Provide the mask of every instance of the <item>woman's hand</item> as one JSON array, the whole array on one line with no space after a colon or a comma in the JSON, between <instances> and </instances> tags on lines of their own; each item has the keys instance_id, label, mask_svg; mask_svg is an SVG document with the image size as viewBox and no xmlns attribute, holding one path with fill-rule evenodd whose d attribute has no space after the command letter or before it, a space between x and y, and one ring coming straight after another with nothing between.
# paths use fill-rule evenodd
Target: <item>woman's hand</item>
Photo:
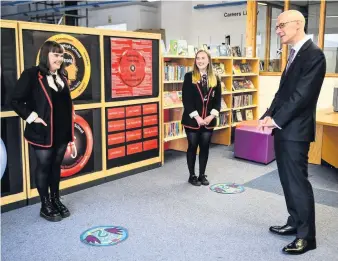
<instances>
[{"instance_id":1,"label":"woman's hand","mask_svg":"<svg viewBox=\"0 0 338 261\"><path fill-rule=\"evenodd\" d=\"M206 124L205 120L203 120L200 116L196 116L195 119L200 127L201 126L202 126Z\"/></svg>"},{"instance_id":2,"label":"woman's hand","mask_svg":"<svg viewBox=\"0 0 338 261\"><path fill-rule=\"evenodd\" d=\"M47 125L44 121L43 119L42 121L42 119L38 117L38 119L37 117L34 121L34 123L39 123L45 125L43 126L47 126Z\"/></svg>"},{"instance_id":3,"label":"woman's hand","mask_svg":"<svg viewBox=\"0 0 338 261\"><path fill-rule=\"evenodd\" d=\"M211 124L209 123L216 117L214 115L211 115L207 116L204 120L204 121L206 124L207 125Z\"/></svg>"}]
</instances>

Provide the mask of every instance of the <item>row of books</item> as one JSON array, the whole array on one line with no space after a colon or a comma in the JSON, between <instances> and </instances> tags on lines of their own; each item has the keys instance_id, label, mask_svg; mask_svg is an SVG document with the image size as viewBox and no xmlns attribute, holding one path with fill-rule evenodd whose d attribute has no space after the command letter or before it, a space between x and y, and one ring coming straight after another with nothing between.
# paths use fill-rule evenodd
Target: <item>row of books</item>
<instances>
[{"instance_id":1,"label":"row of books","mask_svg":"<svg viewBox=\"0 0 338 261\"><path fill-rule=\"evenodd\" d=\"M173 83L169 84L165 84L164 87L164 92L179 91L183 90L182 89L182 85L183 87L182 83Z\"/></svg>"},{"instance_id":2,"label":"row of books","mask_svg":"<svg viewBox=\"0 0 338 261\"><path fill-rule=\"evenodd\" d=\"M239 122L241 122L245 120L253 120L253 110L251 109L247 109L245 110L237 110L233 112L233 121L234 123Z\"/></svg>"},{"instance_id":3,"label":"row of books","mask_svg":"<svg viewBox=\"0 0 338 261\"><path fill-rule=\"evenodd\" d=\"M164 80L167 81L184 80L184 77L186 73L192 70L192 67L190 66L184 66L172 63L165 63L164 69L164 73L165 77Z\"/></svg>"},{"instance_id":4,"label":"row of books","mask_svg":"<svg viewBox=\"0 0 338 261\"><path fill-rule=\"evenodd\" d=\"M164 123L164 136L165 138L172 137L180 136L185 134L185 131L183 126L180 121L174 121L172 122Z\"/></svg>"},{"instance_id":5,"label":"row of books","mask_svg":"<svg viewBox=\"0 0 338 261\"><path fill-rule=\"evenodd\" d=\"M245 89L254 89L255 87L252 81L247 79L239 80L238 78L237 80L233 80L232 90L235 91L237 91Z\"/></svg>"},{"instance_id":6,"label":"row of books","mask_svg":"<svg viewBox=\"0 0 338 261\"><path fill-rule=\"evenodd\" d=\"M237 95L233 96L233 108L241 107L246 106L252 105L253 103L253 95L251 94L245 94L241 95Z\"/></svg>"},{"instance_id":7,"label":"row of books","mask_svg":"<svg viewBox=\"0 0 338 261\"><path fill-rule=\"evenodd\" d=\"M248 63L236 63L238 64L233 64L233 74L247 73L251 73L252 72L252 68L250 64Z\"/></svg>"},{"instance_id":8,"label":"row of books","mask_svg":"<svg viewBox=\"0 0 338 261\"><path fill-rule=\"evenodd\" d=\"M216 118L216 127L220 127L228 125L230 120L230 116L229 112L224 112L219 114L219 117Z\"/></svg>"}]
</instances>

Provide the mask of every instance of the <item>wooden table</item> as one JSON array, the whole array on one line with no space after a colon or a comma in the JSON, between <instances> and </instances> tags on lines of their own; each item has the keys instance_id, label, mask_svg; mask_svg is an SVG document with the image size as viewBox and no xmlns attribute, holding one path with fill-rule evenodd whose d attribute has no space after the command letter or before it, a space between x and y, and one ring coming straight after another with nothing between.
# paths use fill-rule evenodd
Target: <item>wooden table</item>
<instances>
[{"instance_id":1,"label":"wooden table","mask_svg":"<svg viewBox=\"0 0 338 261\"><path fill-rule=\"evenodd\" d=\"M331 165L336 168L338 168L338 112L334 112L332 107L330 108L317 111L316 118L316 138L315 142L311 143L310 147L309 156L309 163L316 164L321 164L321 160L323 160Z\"/></svg>"}]
</instances>

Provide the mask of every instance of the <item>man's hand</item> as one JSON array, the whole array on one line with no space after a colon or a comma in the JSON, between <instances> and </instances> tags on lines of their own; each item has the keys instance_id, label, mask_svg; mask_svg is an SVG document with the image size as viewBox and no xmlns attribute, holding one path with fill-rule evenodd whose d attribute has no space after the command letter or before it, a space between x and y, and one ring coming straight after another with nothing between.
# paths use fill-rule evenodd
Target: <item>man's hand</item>
<instances>
[{"instance_id":1,"label":"man's hand","mask_svg":"<svg viewBox=\"0 0 338 261\"><path fill-rule=\"evenodd\" d=\"M259 121L258 129L259 131L263 131L267 129L271 130L275 128L276 127L273 123L272 118L270 116L266 116L263 120Z\"/></svg>"},{"instance_id":2,"label":"man's hand","mask_svg":"<svg viewBox=\"0 0 338 261\"><path fill-rule=\"evenodd\" d=\"M207 125L206 124L206 123L200 116L196 116L195 119L197 122L199 126Z\"/></svg>"},{"instance_id":3,"label":"man's hand","mask_svg":"<svg viewBox=\"0 0 338 261\"><path fill-rule=\"evenodd\" d=\"M214 115L210 115L208 116L204 119L204 120L206 124L207 125L211 124L209 123L216 117Z\"/></svg>"}]
</instances>

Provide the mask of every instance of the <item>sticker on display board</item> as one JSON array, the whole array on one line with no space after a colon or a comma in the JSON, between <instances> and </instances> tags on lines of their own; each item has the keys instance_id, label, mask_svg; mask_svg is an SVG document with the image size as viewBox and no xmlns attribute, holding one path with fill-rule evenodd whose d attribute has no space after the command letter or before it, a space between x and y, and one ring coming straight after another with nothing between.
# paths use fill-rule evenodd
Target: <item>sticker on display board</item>
<instances>
[{"instance_id":1,"label":"sticker on display board","mask_svg":"<svg viewBox=\"0 0 338 261\"><path fill-rule=\"evenodd\" d=\"M75 141L74 139L75 147L75 151L72 151L72 147L69 143L63 160L61 166L61 177L68 177L80 172L84 167L87 163L92 153L93 147L93 136L92 131L89 125L85 120L85 119L76 114L74 123L75 127L74 126L74 131Z\"/></svg>"},{"instance_id":2,"label":"sticker on display board","mask_svg":"<svg viewBox=\"0 0 338 261\"><path fill-rule=\"evenodd\" d=\"M128 86L133 87L140 85L144 79L146 74L146 63L145 59L141 53L135 50L129 49L131 50L128 50L124 51L120 59L119 68L119 72L121 80Z\"/></svg>"},{"instance_id":3,"label":"sticker on display board","mask_svg":"<svg viewBox=\"0 0 338 261\"><path fill-rule=\"evenodd\" d=\"M215 184L211 186L210 185L210 190L211 190L215 192L223 194L234 194L241 193L244 191L244 187L240 185L233 183L218 183L220 184Z\"/></svg>"},{"instance_id":4,"label":"sticker on display board","mask_svg":"<svg viewBox=\"0 0 338 261\"><path fill-rule=\"evenodd\" d=\"M89 229L84 232L80 235L80 241L88 245L93 246L111 246L115 245L124 241L128 238L128 233L127 229L119 226L98 226Z\"/></svg>"},{"instance_id":5,"label":"sticker on display board","mask_svg":"<svg viewBox=\"0 0 338 261\"><path fill-rule=\"evenodd\" d=\"M90 79L91 73L91 65L89 56L87 51L83 44L79 40L72 36L67 34L57 34L47 39L46 41L54 41L62 45L65 51L64 54L64 60L65 68L67 72L68 76L68 82L71 93L72 100L78 97L84 92L88 85ZM39 64L39 59L40 53L38 53L36 63Z\"/></svg>"},{"instance_id":6,"label":"sticker on display board","mask_svg":"<svg viewBox=\"0 0 338 261\"><path fill-rule=\"evenodd\" d=\"M7 164L7 154L5 145L2 139L0 137L0 156L1 154L0 161L0 170L1 178L2 178L5 172L5 171Z\"/></svg>"}]
</instances>

